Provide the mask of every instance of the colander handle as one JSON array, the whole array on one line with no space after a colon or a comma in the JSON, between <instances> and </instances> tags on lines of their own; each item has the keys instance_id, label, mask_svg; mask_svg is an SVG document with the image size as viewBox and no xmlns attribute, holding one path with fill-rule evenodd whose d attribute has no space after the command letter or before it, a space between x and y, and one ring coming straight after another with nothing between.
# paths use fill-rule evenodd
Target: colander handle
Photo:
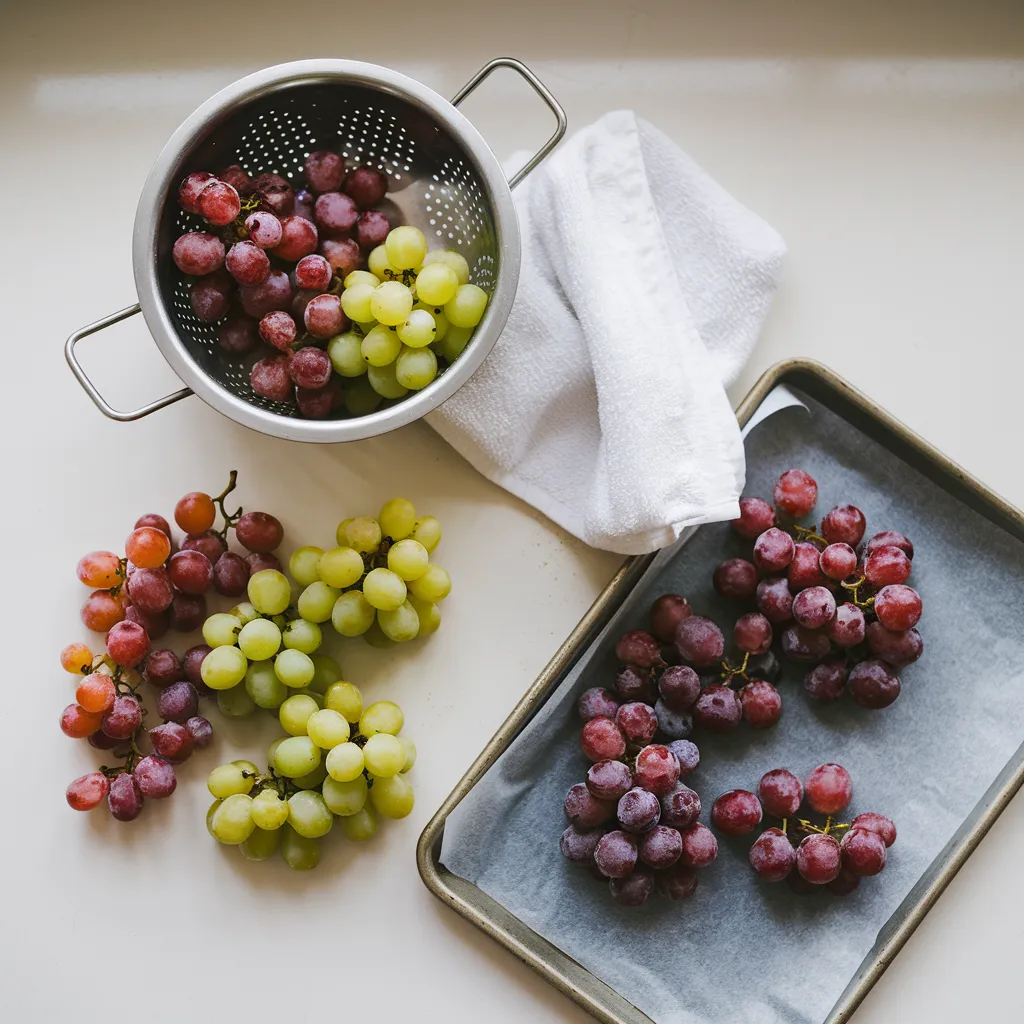
<instances>
[{"instance_id":1,"label":"colander handle","mask_svg":"<svg viewBox=\"0 0 1024 1024\"><path fill-rule=\"evenodd\" d=\"M110 326L137 314L142 310L140 304L136 303L85 327L70 336L65 344L65 357L75 377L94 403L108 418L122 422L135 421L193 394L190 388L186 388L155 401L136 410L126 412L115 409L105 400L90 380L75 355L75 347L79 341Z\"/></svg>"},{"instance_id":2,"label":"colander handle","mask_svg":"<svg viewBox=\"0 0 1024 1024\"><path fill-rule=\"evenodd\" d=\"M509 181L509 189L514 189L551 151L565 134L567 123L565 111L549 90L527 66L517 59L504 57L493 59L478 71L473 77L456 95L451 102L456 107L471 93L497 68L506 67L519 73L545 102L555 116L557 123L556 129L545 143Z\"/></svg>"}]
</instances>

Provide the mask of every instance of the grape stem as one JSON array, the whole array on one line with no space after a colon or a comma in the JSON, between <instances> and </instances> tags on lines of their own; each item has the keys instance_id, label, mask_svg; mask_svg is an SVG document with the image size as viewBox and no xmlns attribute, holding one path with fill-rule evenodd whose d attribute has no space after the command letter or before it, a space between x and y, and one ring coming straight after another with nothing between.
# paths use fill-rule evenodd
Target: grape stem
<instances>
[{"instance_id":1,"label":"grape stem","mask_svg":"<svg viewBox=\"0 0 1024 1024\"><path fill-rule=\"evenodd\" d=\"M721 665L722 669L721 676L724 686L728 687L732 685L733 680L737 675L748 683L750 680L747 671L751 655L750 652L745 652L741 664L737 667L731 666L727 660L722 660Z\"/></svg>"},{"instance_id":2,"label":"grape stem","mask_svg":"<svg viewBox=\"0 0 1024 1024\"><path fill-rule=\"evenodd\" d=\"M797 541L808 541L828 547L828 541L816 532L816 526L809 527L804 527L798 524L793 524L792 528Z\"/></svg>"},{"instance_id":3,"label":"grape stem","mask_svg":"<svg viewBox=\"0 0 1024 1024\"><path fill-rule=\"evenodd\" d=\"M849 591L852 603L857 607L862 608L869 608L873 606L875 599L873 595L862 600L859 596L859 590L866 582L866 578L862 575L855 574L845 580L841 581L840 586Z\"/></svg>"},{"instance_id":4,"label":"grape stem","mask_svg":"<svg viewBox=\"0 0 1024 1024\"><path fill-rule=\"evenodd\" d=\"M233 513L228 513L224 503L226 498L237 487L237 470L231 470L228 485L220 495L213 499L224 519L223 529L216 534L226 543L228 531L233 527L244 512L241 506Z\"/></svg>"},{"instance_id":5,"label":"grape stem","mask_svg":"<svg viewBox=\"0 0 1024 1024\"><path fill-rule=\"evenodd\" d=\"M128 562L127 558L120 558L115 574L119 578L119 582L112 587L108 588L108 592L113 596L118 596L123 588L127 577L127 568Z\"/></svg>"},{"instance_id":6,"label":"grape stem","mask_svg":"<svg viewBox=\"0 0 1024 1024\"><path fill-rule=\"evenodd\" d=\"M145 756L138 746L138 739L145 730L141 724L129 739L129 748L127 754L116 754L124 759L124 764L117 766L111 766L101 765L99 771L111 780L120 774L131 774L139 760ZM141 712L145 715L144 707Z\"/></svg>"}]
</instances>

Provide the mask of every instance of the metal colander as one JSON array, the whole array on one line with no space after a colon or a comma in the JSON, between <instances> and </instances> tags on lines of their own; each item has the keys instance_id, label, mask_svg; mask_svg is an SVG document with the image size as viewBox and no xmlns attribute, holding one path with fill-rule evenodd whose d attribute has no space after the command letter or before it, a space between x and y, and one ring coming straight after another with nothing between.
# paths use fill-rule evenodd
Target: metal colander
<instances>
[{"instance_id":1,"label":"metal colander","mask_svg":"<svg viewBox=\"0 0 1024 1024\"><path fill-rule=\"evenodd\" d=\"M276 66L239 80L204 103L173 135L158 158L143 189L134 223L133 260L139 302L73 334L65 345L68 362L82 386L105 415L122 421L135 420L194 393L228 417L268 434L294 439L328 442L358 439L382 433L417 419L450 397L485 359L505 324L515 293L520 265L520 238L510 190L551 151L565 132L565 113L541 82L519 61L501 57L484 66L450 103L420 83L387 68L345 60L310 60ZM273 172L299 183L306 154L315 149L335 149L351 164L383 168L390 182L383 208L395 221L422 229L432 247L454 247L468 260L472 281L489 293L488 307L466 350L425 389L365 416L312 421L300 418L293 407L256 397L249 384L249 370L257 355L242 359L227 355L217 343L215 325L200 322L190 309L189 286L170 258L174 240L185 231L203 229L201 220L180 210L176 186L188 172L240 163L248 173ZM189 387L128 413L111 408L85 374L73 350L80 339L141 311L164 357ZM519 71L554 112L558 123L553 135L512 179L507 181L492 151L456 106L498 66Z\"/></svg>"}]
</instances>

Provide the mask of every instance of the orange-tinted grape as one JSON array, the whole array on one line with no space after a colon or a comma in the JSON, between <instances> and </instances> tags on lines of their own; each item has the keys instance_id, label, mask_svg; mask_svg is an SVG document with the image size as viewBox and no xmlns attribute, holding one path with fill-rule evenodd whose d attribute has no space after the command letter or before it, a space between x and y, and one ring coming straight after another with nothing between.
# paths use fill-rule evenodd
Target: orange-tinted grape
<instances>
[{"instance_id":1,"label":"orange-tinted grape","mask_svg":"<svg viewBox=\"0 0 1024 1024\"><path fill-rule=\"evenodd\" d=\"M123 620L125 616L124 601L120 595L113 595L104 590L97 590L92 593L81 609L81 619L86 628L98 632L106 633L118 622Z\"/></svg>"},{"instance_id":2,"label":"orange-tinted grape","mask_svg":"<svg viewBox=\"0 0 1024 1024\"><path fill-rule=\"evenodd\" d=\"M127 540L125 547L127 556L132 563L141 568L156 568L164 564L170 555L170 539L164 532L153 527L146 526L134 530Z\"/></svg>"},{"instance_id":3,"label":"orange-tinted grape","mask_svg":"<svg viewBox=\"0 0 1024 1024\"><path fill-rule=\"evenodd\" d=\"M60 723L61 730L68 736L72 738L85 738L99 730L102 720L102 714L87 711L76 703L66 706L61 716Z\"/></svg>"},{"instance_id":4,"label":"orange-tinted grape","mask_svg":"<svg viewBox=\"0 0 1024 1024\"><path fill-rule=\"evenodd\" d=\"M68 785L66 792L66 798L68 803L74 810L87 811L98 805L107 795L109 791L109 781L100 771L80 777Z\"/></svg>"},{"instance_id":5,"label":"orange-tinted grape","mask_svg":"<svg viewBox=\"0 0 1024 1024\"><path fill-rule=\"evenodd\" d=\"M116 695L115 685L110 677L100 673L92 673L82 680L76 690L75 698L79 706L86 711L97 714L102 714L109 710L113 705Z\"/></svg>"},{"instance_id":6,"label":"orange-tinted grape","mask_svg":"<svg viewBox=\"0 0 1024 1024\"><path fill-rule=\"evenodd\" d=\"M61 665L66 671L76 674L84 674L91 665L94 655L86 644L76 642L67 645L61 652Z\"/></svg>"},{"instance_id":7,"label":"orange-tinted grape","mask_svg":"<svg viewBox=\"0 0 1024 1024\"><path fill-rule=\"evenodd\" d=\"M77 574L80 581L91 588L107 588L116 586L121 580L119 575L120 561L116 554L106 551L96 551L83 556L77 567Z\"/></svg>"},{"instance_id":8,"label":"orange-tinted grape","mask_svg":"<svg viewBox=\"0 0 1024 1024\"><path fill-rule=\"evenodd\" d=\"M179 527L189 534L197 534L205 532L213 526L216 515L216 508L212 499L209 495L202 492L190 492L179 500L174 511L174 518Z\"/></svg>"}]
</instances>

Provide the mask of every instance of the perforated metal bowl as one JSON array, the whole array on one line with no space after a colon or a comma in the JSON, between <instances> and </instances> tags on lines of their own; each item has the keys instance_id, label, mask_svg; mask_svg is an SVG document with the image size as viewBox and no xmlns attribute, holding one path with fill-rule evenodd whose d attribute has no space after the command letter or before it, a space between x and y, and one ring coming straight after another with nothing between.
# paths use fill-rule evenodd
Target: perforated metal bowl
<instances>
[{"instance_id":1,"label":"perforated metal bowl","mask_svg":"<svg viewBox=\"0 0 1024 1024\"><path fill-rule=\"evenodd\" d=\"M77 379L103 413L122 422L137 419L194 393L229 418L265 433L291 439L324 442L353 440L380 434L418 419L450 397L484 361L505 323L516 291L520 262L520 234L510 190L546 156L564 134L566 122L562 108L534 74L519 61L501 57L484 66L451 102L414 80L384 67L347 60L308 60L271 67L229 85L196 110L169 139L146 181L136 214L132 255L139 302L78 331L67 340L66 357ZM425 389L366 416L315 421L302 419L294 408L255 396L249 385L249 369L256 356L245 360L227 355L217 344L215 326L197 321L190 307L188 285L170 258L173 242L181 233L201 227L198 219L184 213L177 202L177 183L192 170L223 168L237 161L249 173L274 172L299 182L306 153L323 147L339 151L349 163L383 167L390 181L384 208L399 222L420 227L432 245L455 248L468 259L472 280L490 294L487 310L464 353ZM133 411L118 411L108 404L84 372L74 352L79 340L141 311L160 351L188 387ZM524 76L557 117L556 131L512 180L508 180L482 137L456 106L497 67L509 67Z\"/></svg>"}]
</instances>

